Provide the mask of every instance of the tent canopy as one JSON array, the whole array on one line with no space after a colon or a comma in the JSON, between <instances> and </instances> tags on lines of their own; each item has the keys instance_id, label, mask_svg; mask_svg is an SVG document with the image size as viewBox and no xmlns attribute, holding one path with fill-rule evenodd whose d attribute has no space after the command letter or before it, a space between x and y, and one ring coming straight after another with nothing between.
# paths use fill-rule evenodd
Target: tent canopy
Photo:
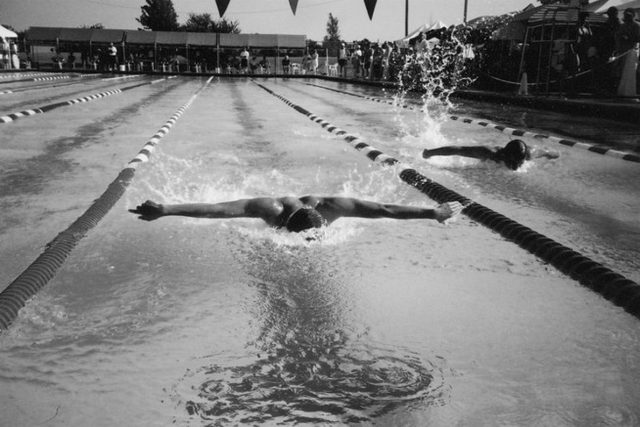
<instances>
[{"instance_id":1,"label":"tent canopy","mask_svg":"<svg viewBox=\"0 0 640 427\"><path fill-rule=\"evenodd\" d=\"M528 22L531 25L541 24L550 22L555 23L561 22L568 23L577 21L577 16L578 10L575 8L571 8L564 5L552 4L542 6L531 15ZM593 23L596 22L604 22L607 20L604 16L592 13L591 12L587 18L587 22ZM585 11L589 11L587 8Z\"/></svg>"},{"instance_id":2,"label":"tent canopy","mask_svg":"<svg viewBox=\"0 0 640 427\"><path fill-rule=\"evenodd\" d=\"M142 44L151 45L155 43L156 39L156 33L152 31L132 30L126 30L125 33L125 38L127 43L136 44Z\"/></svg>"},{"instance_id":3,"label":"tent canopy","mask_svg":"<svg viewBox=\"0 0 640 427\"><path fill-rule=\"evenodd\" d=\"M595 13L602 14L606 13L607 9L610 7L615 7L618 9L620 16L624 11L625 9L629 8L637 10L640 10L640 0L600 0L588 5L588 10L589 10Z\"/></svg>"},{"instance_id":4,"label":"tent canopy","mask_svg":"<svg viewBox=\"0 0 640 427\"><path fill-rule=\"evenodd\" d=\"M18 37L16 33L0 25L0 37L5 38L16 38Z\"/></svg>"},{"instance_id":5,"label":"tent canopy","mask_svg":"<svg viewBox=\"0 0 640 427\"><path fill-rule=\"evenodd\" d=\"M62 28L59 33L58 37L61 42L82 42L90 39L93 29L73 28Z\"/></svg>"},{"instance_id":6,"label":"tent canopy","mask_svg":"<svg viewBox=\"0 0 640 427\"><path fill-rule=\"evenodd\" d=\"M440 29L447 28L447 25L441 21L438 20L428 25L425 23L420 26L403 38L395 41L395 45L396 44L402 47L407 47L410 41L417 37L422 33Z\"/></svg>"},{"instance_id":7,"label":"tent canopy","mask_svg":"<svg viewBox=\"0 0 640 427\"><path fill-rule=\"evenodd\" d=\"M124 40L124 36L125 30L105 29L94 29L91 31L90 42L95 43L120 43Z\"/></svg>"},{"instance_id":8,"label":"tent canopy","mask_svg":"<svg viewBox=\"0 0 640 427\"><path fill-rule=\"evenodd\" d=\"M61 28L43 27L31 27L27 30L26 37L28 41L32 42L36 41L40 42L44 42L55 43L61 31Z\"/></svg>"}]
</instances>

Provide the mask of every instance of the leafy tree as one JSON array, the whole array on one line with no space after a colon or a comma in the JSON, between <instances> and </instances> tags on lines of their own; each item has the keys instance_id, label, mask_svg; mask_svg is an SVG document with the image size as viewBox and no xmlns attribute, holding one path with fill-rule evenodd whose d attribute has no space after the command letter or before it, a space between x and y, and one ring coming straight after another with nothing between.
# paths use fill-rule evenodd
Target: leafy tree
<instances>
[{"instance_id":1,"label":"leafy tree","mask_svg":"<svg viewBox=\"0 0 640 427\"><path fill-rule=\"evenodd\" d=\"M207 13L199 14L190 13L187 21L181 28L181 30L191 32L205 32L228 33L232 33L236 34L240 33L239 23L236 21L229 21L224 18L217 20L212 19L211 15Z\"/></svg>"},{"instance_id":2,"label":"leafy tree","mask_svg":"<svg viewBox=\"0 0 640 427\"><path fill-rule=\"evenodd\" d=\"M338 18L333 16L332 13L329 13L329 17L327 23L326 30L327 28L327 34L324 38L325 43L326 42L339 43L341 39L339 29L339 22Z\"/></svg>"},{"instance_id":3,"label":"leafy tree","mask_svg":"<svg viewBox=\"0 0 640 427\"><path fill-rule=\"evenodd\" d=\"M224 18L214 21L213 31L220 33L229 33L238 34L242 32L239 26L239 22L237 20L233 21Z\"/></svg>"},{"instance_id":4,"label":"leafy tree","mask_svg":"<svg viewBox=\"0 0 640 427\"><path fill-rule=\"evenodd\" d=\"M95 23L97 24L88 25L84 25L81 27L79 28L88 29L104 29L104 25L101 23Z\"/></svg>"},{"instance_id":5,"label":"leafy tree","mask_svg":"<svg viewBox=\"0 0 640 427\"><path fill-rule=\"evenodd\" d=\"M141 6L141 16L135 19L144 27L142 28L156 31L176 31L179 27L177 19L178 17L171 0L146 0L147 5Z\"/></svg>"}]
</instances>

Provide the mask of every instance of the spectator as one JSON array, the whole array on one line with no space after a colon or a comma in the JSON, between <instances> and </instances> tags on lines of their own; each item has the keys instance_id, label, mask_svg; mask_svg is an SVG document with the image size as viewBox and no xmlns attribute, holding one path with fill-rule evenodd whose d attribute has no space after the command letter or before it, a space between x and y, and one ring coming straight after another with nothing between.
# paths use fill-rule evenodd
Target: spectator
<instances>
[{"instance_id":1,"label":"spectator","mask_svg":"<svg viewBox=\"0 0 640 427\"><path fill-rule=\"evenodd\" d=\"M259 63L259 65L261 69L261 73L265 73L269 74L270 72L270 64L266 56L263 56L262 60Z\"/></svg>"},{"instance_id":2,"label":"spectator","mask_svg":"<svg viewBox=\"0 0 640 427\"><path fill-rule=\"evenodd\" d=\"M352 62L354 69L354 77L359 77L361 73L362 65L362 61L363 53L359 45L356 45L356 48L352 56Z\"/></svg>"},{"instance_id":3,"label":"spectator","mask_svg":"<svg viewBox=\"0 0 640 427\"><path fill-rule=\"evenodd\" d=\"M338 53L338 57L339 75L344 78L348 77L347 76L347 72L348 54L347 52L345 43L342 43Z\"/></svg>"},{"instance_id":4,"label":"spectator","mask_svg":"<svg viewBox=\"0 0 640 427\"><path fill-rule=\"evenodd\" d=\"M373 48L370 44L365 47L365 49L363 55L363 77L367 79L371 79L371 70L373 59Z\"/></svg>"},{"instance_id":5,"label":"spectator","mask_svg":"<svg viewBox=\"0 0 640 427\"><path fill-rule=\"evenodd\" d=\"M257 58L258 57L254 57L251 59L250 68L250 74L256 74L257 68L258 70L259 64Z\"/></svg>"},{"instance_id":6,"label":"spectator","mask_svg":"<svg viewBox=\"0 0 640 427\"><path fill-rule=\"evenodd\" d=\"M241 72L246 74L248 72L249 60L250 55L246 47L241 51L240 56L240 68Z\"/></svg>"},{"instance_id":7,"label":"spectator","mask_svg":"<svg viewBox=\"0 0 640 427\"><path fill-rule=\"evenodd\" d=\"M597 65L594 76L597 82L600 82L601 87L597 88L597 92L606 93L614 93L616 85L619 75L617 63L609 64L609 60L616 55L616 35L619 31L620 23L618 16L618 9L615 7L610 7L607 11L607 21L595 39L595 44L598 50Z\"/></svg>"},{"instance_id":8,"label":"spectator","mask_svg":"<svg viewBox=\"0 0 640 427\"><path fill-rule=\"evenodd\" d=\"M429 43L427 39L426 32L425 34L424 32L420 34L420 37L418 41L415 46L416 54L417 58L420 59L427 55L428 55L429 47Z\"/></svg>"},{"instance_id":9,"label":"spectator","mask_svg":"<svg viewBox=\"0 0 640 427\"><path fill-rule=\"evenodd\" d=\"M617 34L618 46L619 52L624 55L620 81L618 87L617 92L619 96L634 97L637 95L636 88L636 75L638 59L638 44L640 41L640 24L635 21L635 11L629 8L624 11L623 22Z\"/></svg>"},{"instance_id":10,"label":"spectator","mask_svg":"<svg viewBox=\"0 0 640 427\"><path fill-rule=\"evenodd\" d=\"M75 57L73 53L74 52L69 52L66 62L67 62L68 66L70 69L74 69Z\"/></svg>"},{"instance_id":11,"label":"spectator","mask_svg":"<svg viewBox=\"0 0 640 427\"><path fill-rule=\"evenodd\" d=\"M108 58L108 63L109 71L114 71L115 73L117 66L117 49L112 42L110 44L107 50Z\"/></svg>"},{"instance_id":12,"label":"spectator","mask_svg":"<svg viewBox=\"0 0 640 427\"><path fill-rule=\"evenodd\" d=\"M286 74L290 74L290 66L291 62L289 57L288 55L284 55L286 56L282 59L283 73Z\"/></svg>"},{"instance_id":13,"label":"spectator","mask_svg":"<svg viewBox=\"0 0 640 427\"><path fill-rule=\"evenodd\" d=\"M384 42L382 46L382 58L383 74L382 79L387 80L389 76L389 63L392 50L390 45L388 42Z\"/></svg>"},{"instance_id":14,"label":"spectator","mask_svg":"<svg viewBox=\"0 0 640 427\"><path fill-rule=\"evenodd\" d=\"M317 71L319 64L319 55L317 51L313 49L311 56L310 66L310 70L308 70L314 74L314 76L317 72Z\"/></svg>"}]
</instances>

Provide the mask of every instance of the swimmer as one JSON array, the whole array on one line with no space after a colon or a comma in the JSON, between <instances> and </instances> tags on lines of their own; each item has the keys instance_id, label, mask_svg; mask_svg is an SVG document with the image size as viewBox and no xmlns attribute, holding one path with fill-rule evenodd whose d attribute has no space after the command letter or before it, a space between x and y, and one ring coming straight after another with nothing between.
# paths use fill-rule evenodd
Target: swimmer
<instances>
[{"instance_id":1,"label":"swimmer","mask_svg":"<svg viewBox=\"0 0 640 427\"><path fill-rule=\"evenodd\" d=\"M341 217L376 218L411 219L432 219L442 223L460 213L463 207L459 202L448 202L439 205L433 209L380 203L344 197L327 197L306 196L302 197L287 197L273 198L265 197L246 199L217 203L159 204L149 200L129 211L139 215L139 219L150 221L163 216L183 216L199 218L260 218L273 227L295 232L326 226Z\"/></svg>"},{"instance_id":2,"label":"swimmer","mask_svg":"<svg viewBox=\"0 0 640 427\"><path fill-rule=\"evenodd\" d=\"M454 155L475 158L483 160L491 160L500 163L504 163L509 169L516 170L523 165L525 160L530 160L533 158L546 158L553 159L560 156L554 153L538 150L533 150L529 147L521 140L517 139L511 141L504 147L472 146L445 146L432 149L425 149L422 157L426 159L435 156L447 156Z\"/></svg>"}]
</instances>

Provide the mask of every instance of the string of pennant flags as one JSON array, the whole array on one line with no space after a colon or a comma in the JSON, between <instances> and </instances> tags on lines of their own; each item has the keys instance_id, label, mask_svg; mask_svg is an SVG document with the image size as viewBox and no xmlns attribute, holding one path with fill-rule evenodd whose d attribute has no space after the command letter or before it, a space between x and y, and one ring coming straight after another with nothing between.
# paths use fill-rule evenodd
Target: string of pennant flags
<instances>
[{"instance_id":1,"label":"string of pennant flags","mask_svg":"<svg viewBox=\"0 0 640 427\"><path fill-rule=\"evenodd\" d=\"M216 2L220 17L222 18L224 15L231 0L216 0ZM377 0L364 0L365 6L370 19L371 20L373 16ZM289 0L290 7L294 15L296 14L298 4L298 0Z\"/></svg>"}]
</instances>

